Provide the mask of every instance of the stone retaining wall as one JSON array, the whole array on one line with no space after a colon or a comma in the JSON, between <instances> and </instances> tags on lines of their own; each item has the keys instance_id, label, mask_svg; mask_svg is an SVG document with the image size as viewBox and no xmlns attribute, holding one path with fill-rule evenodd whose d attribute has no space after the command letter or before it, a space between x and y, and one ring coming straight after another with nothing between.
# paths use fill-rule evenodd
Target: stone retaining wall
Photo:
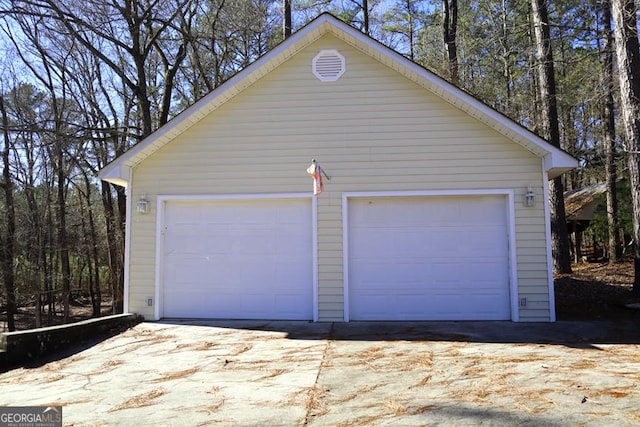
<instances>
[{"instance_id":1,"label":"stone retaining wall","mask_svg":"<svg viewBox=\"0 0 640 427\"><path fill-rule=\"evenodd\" d=\"M10 366L24 363L28 361L91 339L95 339L105 335L113 334L128 328L138 323L142 320L137 314L118 314L62 325L34 329L23 331L0 333L0 370L4 370Z\"/></svg>"}]
</instances>

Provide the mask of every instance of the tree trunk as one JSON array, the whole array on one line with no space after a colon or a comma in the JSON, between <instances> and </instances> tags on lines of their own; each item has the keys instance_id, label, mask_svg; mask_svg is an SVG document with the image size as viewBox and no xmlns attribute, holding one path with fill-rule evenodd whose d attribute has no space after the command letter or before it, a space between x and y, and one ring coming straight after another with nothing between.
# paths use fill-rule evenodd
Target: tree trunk
<instances>
[{"instance_id":1,"label":"tree trunk","mask_svg":"<svg viewBox=\"0 0 640 427\"><path fill-rule=\"evenodd\" d=\"M283 0L283 11L284 15L283 24L283 38L286 39L292 34L292 13L291 0Z\"/></svg>"},{"instance_id":2,"label":"tree trunk","mask_svg":"<svg viewBox=\"0 0 640 427\"><path fill-rule=\"evenodd\" d=\"M603 80L606 88L606 94L604 110L604 140L606 185L607 189L606 198L608 229L608 243L609 263L618 262L621 256L621 248L618 219L618 205L616 183L617 179L616 156L616 148L614 93L613 55L615 47L611 25L611 13L609 0L604 0L602 4L603 14L603 37L605 42L603 50L604 56Z\"/></svg>"},{"instance_id":3,"label":"tree trunk","mask_svg":"<svg viewBox=\"0 0 640 427\"><path fill-rule=\"evenodd\" d=\"M102 297L99 271L100 267L100 260L98 248L98 240L96 228L91 206L88 207L89 225L91 235L93 264L94 268L93 288L94 289L92 293L94 298L93 303L92 317L101 317L101 307Z\"/></svg>"},{"instance_id":4,"label":"tree trunk","mask_svg":"<svg viewBox=\"0 0 640 427\"><path fill-rule=\"evenodd\" d=\"M57 183L57 216L58 222L57 226L58 230L58 248L60 257L63 300L63 313L64 323L69 322L70 308L71 278L71 271L69 253L69 243L67 235L67 231L66 218L67 214L66 209L66 192L65 190L67 178L63 167L64 161L62 143L60 134L56 142Z\"/></svg>"},{"instance_id":5,"label":"tree trunk","mask_svg":"<svg viewBox=\"0 0 640 427\"><path fill-rule=\"evenodd\" d=\"M625 136L624 147L626 152L632 200L633 231L634 249L634 261L635 271L633 289L634 293L640 294L640 46L638 37L635 2L634 0L611 0L611 12L613 16L617 63L619 72L620 96L621 103L620 108Z\"/></svg>"},{"instance_id":6,"label":"tree trunk","mask_svg":"<svg viewBox=\"0 0 640 427\"><path fill-rule=\"evenodd\" d=\"M500 16L501 28L502 29L501 34L502 40L501 44L502 48L501 56L503 68L503 72L505 79L505 99L504 110L512 114L511 117L516 117L516 115L511 112L512 99L512 95L514 84L511 55L508 47L510 44L509 36L510 32L510 28L507 16L507 5L506 0L502 0L501 5L501 12Z\"/></svg>"},{"instance_id":7,"label":"tree trunk","mask_svg":"<svg viewBox=\"0 0 640 427\"><path fill-rule=\"evenodd\" d=\"M86 255L88 268L89 272L88 277L88 288L92 303L92 317L100 317L101 313L101 298L102 300L99 270L100 269L99 242L94 217L92 203L92 190L93 186L85 170L82 175L85 182L86 213L84 210L84 203L81 201L83 196L79 190L78 197L80 201L81 220L83 233L85 237L85 244L90 253Z\"/></svg>"},{"instance_id":8,"label":"tree trunk","mask_svg":"<svg viewBox=\"0 0 640 427\"><path fill-rule=\"evenodd\" d=\"M362 0L363 21L363 25L364 33L368 35L369 35L370 31L369 16L369 11L368 0Z\"/></svg>"},{"instance_id":9,"label":"tree trunk","mask_svg":"<svg viewBox=\"0 0 640 427\"><path fill-rule=\"evenodd\" d=\"M7 326L9 332L15 331L15 314L17 309L16 305L15 282L14 260L15 256L15 230L16 226L15 209L13 197L13 184L10 173L9 157L10 151L9 123L5 107L3 95L0 95L0 111L2 119L2 123L4 139L4 148L2 153L3 163L3 185L5 196L5 207L6 235L2 242L2 274L5 288L7 303Z\"/></svg>"},{"instance_id":10,"label":"tree trunk","mask_svg":"<svg viewBox=\"0 0 640 427\"><path fill-rule=\"evenodd\" d=\"M457 85L459 82L459 68L458 64L456 39L457 33L458 9L457 0L443 0L443 38L445 50L445 57L448 64L450 77L451 82Z\"/></svg>"},{"instance_id":11,"label":"tree trunk","mask_svg":"<svg viewBox=\"0 0 640 427\"><path fill-rule=\"evenodd\" d=\"M541 131L544 137L553 145L560 148L560 140L553 57L551 48L549 24L546 0L532 0L532 15L536 44L536 54L537 58L541 113ZM559 273L571 273L571 264L570 247L565 216L564 195L564 188L561 177L557 177L550 182L552 248L555 271Z\"/></svg>"}]
</instances>

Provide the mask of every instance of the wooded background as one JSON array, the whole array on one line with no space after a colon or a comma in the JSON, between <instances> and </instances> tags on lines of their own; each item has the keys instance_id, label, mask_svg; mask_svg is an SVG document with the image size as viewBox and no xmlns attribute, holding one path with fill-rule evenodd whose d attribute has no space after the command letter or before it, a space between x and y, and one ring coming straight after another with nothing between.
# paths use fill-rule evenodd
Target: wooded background
<instances>
[{"instance_id":1,"label":"wooded background","mask_svg":"<svg viewBox=\"0 0 640 427\"><path fill-rule=\"evenodd\" d=\"M37 325L49 324L57 314L66 320L75 295L90 295L95 316L99 316L102 297L112 297L112 312L122 311L125 190L97 180L97 171L321 13L329 12L446 79L580 159L581 167L552 182L554 268L561 273L571 271L562 192L599 182L607 182L607 201L591 227L592 238L606 245L607 258L614 263L626 251L639 260L633 241L639 241L640 185L638 155L640 151L640 65L635 0L479 0L459 3L455 0L81 0L0 0L0 116L2 168L0 183L0 263L1 286L0 312L5 312L9 331L14 328L13 315L19 306L35 307Z\"/></svg>"}]
</instances>

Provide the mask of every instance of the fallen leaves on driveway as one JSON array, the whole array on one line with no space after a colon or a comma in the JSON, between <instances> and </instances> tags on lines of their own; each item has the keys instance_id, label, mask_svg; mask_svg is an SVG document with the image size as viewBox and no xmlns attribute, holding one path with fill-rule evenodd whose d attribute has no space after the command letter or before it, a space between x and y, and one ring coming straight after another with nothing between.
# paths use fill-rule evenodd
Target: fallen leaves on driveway
<instances>
[{"instance_id":1,"label":"fallen leaves on driveway","mask_svg":"<svg viewBox=\"0 0 640 427\"><path fill-rule=\"evenodd\" d=\"M152 405L155 403L152 401L166 394L166 390L163 388L158 388L145 393L140 394L126 400L112 408L109 412L119 411L125 409L139 408Z\"/></svg>"},{"instance_id":2,"label":"fallen leaves on driveway","mask_svg":"<svg viewBox=\"0 0 640 427\"><path fill-rule=\"evenodd\" d=\"M65 425L139 425L142 419L146 425L249 425L360 426L396 425L409 426L439 425L640 425L640 346L636 340L591 341L580 339L564 344L537 340L519 340L523 331L554 329L563 325L490 324L467 323L333 324L273 322L268 324L246 321L227 324L192 324L144 323L77 354L33 368L18 368L0 375L0 405L64 405ZM598 337L606 329L589 326L577 329Z\"/></svg>"}]
</instances>

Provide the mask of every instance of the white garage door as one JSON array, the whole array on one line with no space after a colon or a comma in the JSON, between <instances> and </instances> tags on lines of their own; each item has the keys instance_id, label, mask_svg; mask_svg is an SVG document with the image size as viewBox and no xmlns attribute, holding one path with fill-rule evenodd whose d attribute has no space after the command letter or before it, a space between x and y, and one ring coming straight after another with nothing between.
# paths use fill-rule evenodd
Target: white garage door
<instances>
[{"instance_id":1,"label":"white garage door","mask_svg":"<svg viewBox=\"0 0 640 427\"><path fill-rule=\"evenodd\" d=\"M166 201L164 222L162 291L163 317L244 319L273 319L304 320L313 319L312 215L311 199L243 199L238 200Z\"/></svg>"},{"instance_id":2,"label":"white garage door","mask_svg":"<svg viewBox=\"0 0 640 427\"><path fill-rule=\"evenodd\" d=\"M348 282L349 312L351 320L510 320L508 237L505 197L499 196L457 197L435 197L401 197L350 198L348 203L349 273Z\"/></svg>"}]
</instances>

